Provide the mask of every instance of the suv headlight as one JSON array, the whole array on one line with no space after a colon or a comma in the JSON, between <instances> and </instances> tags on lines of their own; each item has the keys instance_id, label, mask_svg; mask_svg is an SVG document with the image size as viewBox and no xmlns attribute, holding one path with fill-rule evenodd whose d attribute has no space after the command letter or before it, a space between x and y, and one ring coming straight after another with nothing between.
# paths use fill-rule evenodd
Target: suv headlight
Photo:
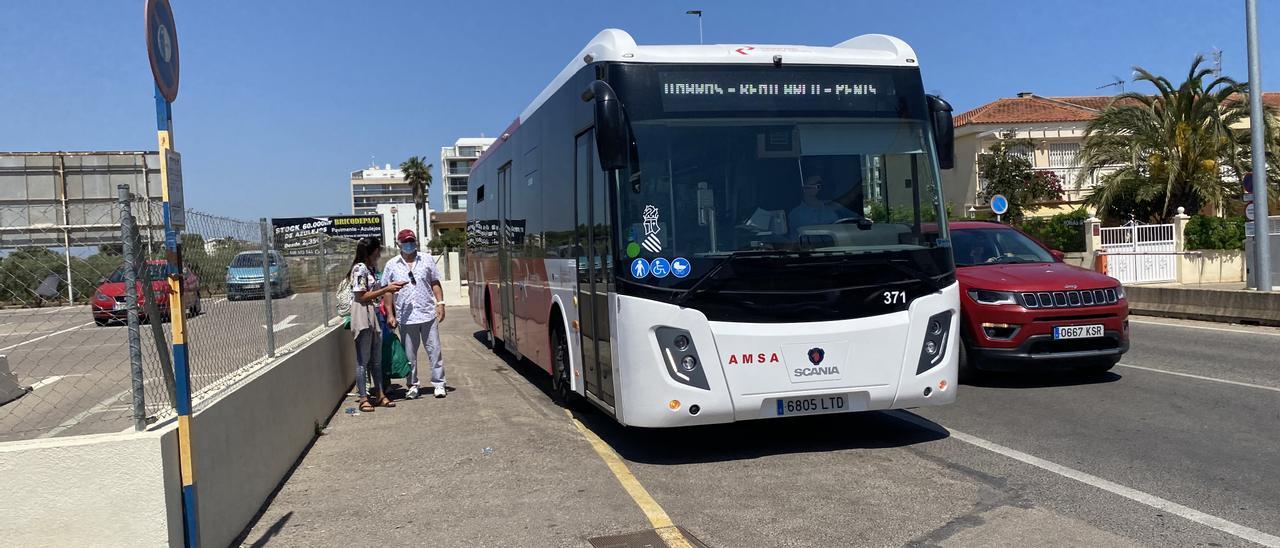
<instances>
[{"instance_id":1,"label":"suv headlight","mask_svg":"<svg viewBox=\"0 0 1280 548\"><path fill-rule=\"evenodd\" d=\"M1115 287L1116 296L1118 300L1123 300L1126 298L1125 291L1123 285L1119 285Z\"/></svg>"},{"instance_id":2,"label":"suv headlight","mask_svg":"<svg viewBox=\"0 0 1280 548\"><path fill-rule=\"evenodd\" d=\"M1012 292L974 289L968 291L969 296L977 303L987 305L1000 305L1019 304L1015 294Z\"/></svg>"}]
</instances>

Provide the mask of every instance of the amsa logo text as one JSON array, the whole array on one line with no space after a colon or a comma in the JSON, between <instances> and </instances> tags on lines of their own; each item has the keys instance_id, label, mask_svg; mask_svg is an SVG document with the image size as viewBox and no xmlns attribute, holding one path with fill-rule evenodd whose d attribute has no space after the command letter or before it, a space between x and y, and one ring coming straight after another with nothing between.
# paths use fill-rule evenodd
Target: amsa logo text
<instances>
[{"instance_id":1,"label":"amsa logo text","mask_svg":"<svg viewBox=\"0 0 1280 548\"><path fill-rule=\"evenodd\" d=\"M751 354L747 353L739 354L729 354L727 361L727 365L755 365L779 363L782 362L777 352L771 353L759 353Z\"/></svg>"}]
</instances>

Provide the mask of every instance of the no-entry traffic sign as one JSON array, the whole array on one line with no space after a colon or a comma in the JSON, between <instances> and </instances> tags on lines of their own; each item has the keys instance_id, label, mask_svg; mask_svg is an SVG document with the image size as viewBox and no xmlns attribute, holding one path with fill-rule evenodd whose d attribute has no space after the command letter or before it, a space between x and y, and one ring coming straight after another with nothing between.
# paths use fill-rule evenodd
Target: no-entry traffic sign
<instances>
[{"instance_id":1,"label":"no-entry traffic sign","mask_svg":"<svg viewBox=\"0 0 1280 548\"><path fill-rule=\"evenodd\" d=\"M171 103L175 100L178 91L180 70L178 41L172 9L168 0L147 0L145 7L146 33L148 55L156 86L166 101Z\"/></svg>"}]
</instances>

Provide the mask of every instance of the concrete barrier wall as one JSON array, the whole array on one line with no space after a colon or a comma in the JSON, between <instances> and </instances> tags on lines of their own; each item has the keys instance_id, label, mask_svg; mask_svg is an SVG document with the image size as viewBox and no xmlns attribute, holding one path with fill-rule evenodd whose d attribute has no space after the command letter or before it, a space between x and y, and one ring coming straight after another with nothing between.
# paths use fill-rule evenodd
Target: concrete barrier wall
<instances>
[{"instance_id":1,"label":"concrete barrier wall","mask_svg":"<svg viewBox=\"0 0 1280 548\"><path fill-rule=\"evenodd\" d=\"M1212 250L1203 250L1199 256L1193 255L1186 255L1180 256L1179 275L1179 282L1185 284L1240 282L1244 281L1245 270L1244 263L1244 252L1237 250L1228 251Z\"/></svg>"},{"instance_id":2,"label":"concrete barrier wall","mask_svg":"<svg viewBox=\"0 0 1280 548\"><path fill-rule=\"evenodd\" d=\"M32 440L0 443L0 544L8 546L182 546L181 483L178 472L176 427L172 421L151 431ZM354 349L350 331L334 327L293 348L240 383L200 404L193 420L193 457L195 461L202 546L227 546L238 537L316 435L317 426L325 423L351 386L354 375Z\"/></svg>"},{"instance_id":3,"label":"concrete barrier wall","mask_svg":"<svg viewBox=\"0 0 1280 548\"><path fill-rule=\"evenodd\" d=\"M354 375L354 348L351 331L335 328L300 347L237 388L222 395L194 416L192 441L198 488L202 546L228 546L245 528L317 433L317 425L323 425L350 388Z\"/></svg>"},{"instance_id":4,"label":"concrete barrier wall","mask_svg":"<svg viewBox=\"0 0 1280 548\"><path fill-rule=\"evenodd\" d=\"M1125 286L1129 306L1132 313L1179 318L1248 323L1267 325L1280 325L1280 292L1259 293L1255 291L1237 290L1190 289L1178 287L1143 286Z\"/></svg>"},{"instance_id":5,"label":"concrete barrier wall","mask_svg":"<svg viewBox=\"0 0 1280 548\"><path fill-rule=\"evenodd\" d=\"M177 463L176 435L171 428L156 432L105 434L0 443L0 544L25 547L62 546L182 546L181 504Z\"/></svg>"},{"instance_id":6,"label":"concrete barrier wall","mask_svg":"<svg viewBox=\"0 0 1280 548\"><path fill-rule=\"evenodd\" d=\"M1084 252L1070 252L1065 254L1063 262L1067 264L1088 269L1093 269L1093 259L1092 255Z\"/></svg>"}]
</instances>

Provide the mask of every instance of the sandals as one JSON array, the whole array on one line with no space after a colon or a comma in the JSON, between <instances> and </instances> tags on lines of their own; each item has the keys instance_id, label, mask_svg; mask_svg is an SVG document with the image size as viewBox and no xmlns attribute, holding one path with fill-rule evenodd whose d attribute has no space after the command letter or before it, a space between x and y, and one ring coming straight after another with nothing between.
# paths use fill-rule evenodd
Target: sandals
<instances>
[{"instance_id":1,"label":"sandals","mask_svg":"<svg viewBox=\"0 0 1280 548\"><path fill-rule=\"evenodd\" d=\"M369 402L367 398L362 398L359 402L359 410L362 412L375 412L375 406Z\"/></svg>"},{"instance_id":2,"label":"sandals","mask_svg":"<svg viewBox=\"0 0 1280 548\"><path fill-rule=\"evenodd\" d=\"M384 395L383 395L376 405L380 407L394 408L397 405Z\"/></svg>"}]
</instances>

